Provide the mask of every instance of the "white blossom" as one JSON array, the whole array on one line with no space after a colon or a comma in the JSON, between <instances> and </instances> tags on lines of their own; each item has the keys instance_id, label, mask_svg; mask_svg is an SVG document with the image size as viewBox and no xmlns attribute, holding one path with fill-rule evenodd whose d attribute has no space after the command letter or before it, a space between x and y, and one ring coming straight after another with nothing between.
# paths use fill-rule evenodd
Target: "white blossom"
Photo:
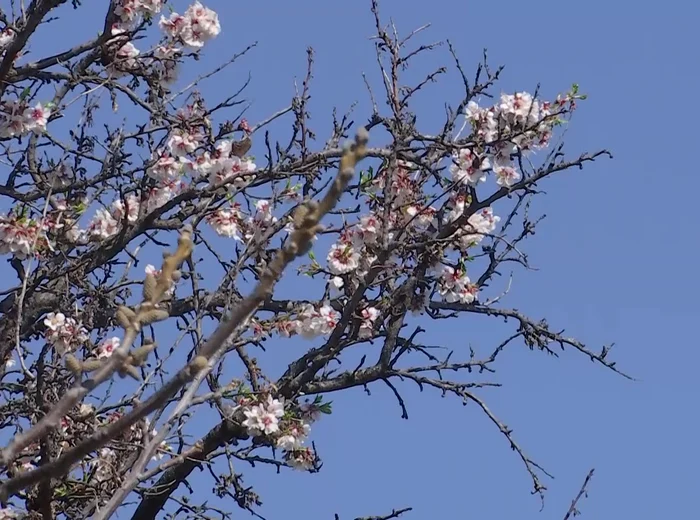
<instances>
[{"instance_id":1,"label":"white blossom","mask_svg":"<svg viewBox=\"0 0 700 520\"><path fill-rule=\"evenodd\" d=\"M323 305L317 311L312 305L308 304L298 314L295 323L296 332L306 338L314 338L321 335L331 334L341 316L327 304Z\"/></svg>"},{"instance_id":2,"label":"white blossom","mask_svg":"<svg viewBox=\"0 0 700 520\"><path fill-rule=\"evenodd\" d=\"M361 311L362 321L358 333L358 338L367 338L372 336L374 328L375 322L379 317L381 313L377 308L373 307L367 307Z\"/></svg>"},{"instance_id":3,"label":"white blossom","mask_svg":"<svg viewBox=\"0 0 700 520\"><path fill-rule=\"evenodd\" d=\"M480 182L485 182L487 171L490 167L490 162L489 158L480 156L470 149L463 147L454 157L454 164L451 165L450 170L454 181L462 184L475 186Z\"/></svg>"},{"instance_id":4,"label":"white blossom","mask_svg":"<svg viewBox=\"0 0 700 520\"><path fill-rule=\"evenodd\" d=\"M496 165L498 166L494 166L494 172L496 176L498 186L510 187L519 181L521 177L520 173L512 166L500 166Z\"/></svg>"},{"instance_id":5,"label":"white blossom","mask_svg":"<svg viewBox=\"0 0 700 520\"><path fill-rule=\"evenodd\" d=\"M121 341L119 337L114 337L107 339L100 344L97 350L97 358L107 358L112 356L115 350L119 348Z\"/></svg>"},{"instance_id":6,"label":"white blossom","mask_svg":"<svg viewBox=\"0 0 700 520\"><path fill-rule=\"evenodd\" d=\"M169 18L161 17L159 24L161 28L169 38L178 40L188 46L196 49L200 48L208 41L216 37L220 33L221 28L217 13L197 1L190 5L184 14L172 13Z\"/></svg>"},{"instance_id":7,"label":"white blossom","mask_svg":"<svg viewBox=\"0 0 700 520\"><path fill-rule=\"evenodd\" d=\"M279 420L284 414L284 402L268 396L266 401L252 406L243 412L246 418L242 424L254 435L269 435L279 431Z\"/></svg>"},{"instance_id":8,"label":"white blossom","mask_svg":"<svg viewBox=\"0 0 700 520\"><path fill-rule=\"evenodd\" d=\"M328 267L332 274L344 274L355 270L359 267L360 253L350 244L342 244L333 244L327 256Z\"/></svg>"},{"instance_id":9,"label":"white blossom","mask_svg":"<svg viewBox=\"0 0 700 520\"><path fill-rule=\"evenodd\" d=\"M478 288L470 280L465 271L448 266L443 266L441 275L438 281L438 291L444 301L448 302L473 303L476 299L478 295Z\"/></svg>"}]
</instances>

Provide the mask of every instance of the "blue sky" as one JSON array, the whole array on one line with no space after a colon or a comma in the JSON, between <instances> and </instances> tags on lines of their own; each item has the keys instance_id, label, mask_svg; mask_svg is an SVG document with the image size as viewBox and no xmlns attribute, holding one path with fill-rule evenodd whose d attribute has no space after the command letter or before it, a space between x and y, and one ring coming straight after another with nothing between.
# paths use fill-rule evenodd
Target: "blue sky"
<instances>
[{"instance_id":1,"label":"blue sky","mask_svg":"<svg viewBox=\"0 0 700 520\"><path fill-rule=\"evenodd\" d=\"M700 115L695 97L700 90L697 28L700 8L690 2L514 2L384 0L380 3L385 20L391 16L402 33L431 22L420 43L450 38L467 70L473 70L485 46L494 65L507 65L497 91L532 90L541 82L544 95L555 95L577 81L588 95L567 131L567 149L572 155L607 147L615 158L566 172L543 185L549 195L538 198L535 210L548 216L526 248L538 272L518 272L505 304L547 321L595 348L615 341L614 359L638 381L628 381L570 351L556 359L519 347L508 351L495 378L505 386L483 394L492 408L511 428L529 455L553 474L543 512L521 463L498 432L475 407L405 387L410 420L404 422L392 396L380 387L368 398L360 389L334 397L334 415L315 426L313 436L326 466L318 475L244 470L264 500L263 515L270 519L297 516L326 519L388 513L393 507L414 507L408 518L480 519L525 518L562 518L589 468L597 468L588 499L581 504L584 519L631 518L646 520L685 515L696 508L693 497L700 457L696 430L699 424L696 399L700 391L696 368L700 363L694 320L700 318L697 216L692 205L700 184L692 154L697 148L694 127ZM252 123L287 105L293 93L293 79L304 77L307 45L317 52L310 110L321 148L330 125L330 110L336 105L341 112L357 100L356 118L363 122L369 113L361 72L378 80L372 42L373 26L368 1L337 2L302 0L291 2L209 0L208 5L219 12L223 30L200 65L205 70L256 40L259 46L203 89L206 95L221 98L252 74L249 119ZM429 329L429 341L458 349L470 346L485 351L510 329L497 324L473 324L470 317ZM442 121L444 102L457 103L461 87L459 77L453 74L415 101L420 123L429 131ZM415 63L421 74L451 61L446 47ZM36 42L37 48L56 45L45 35ZM87 9L71 20L95 20ZM182 12L186 2L173 3Z\"/></svg>"}]
</instances>

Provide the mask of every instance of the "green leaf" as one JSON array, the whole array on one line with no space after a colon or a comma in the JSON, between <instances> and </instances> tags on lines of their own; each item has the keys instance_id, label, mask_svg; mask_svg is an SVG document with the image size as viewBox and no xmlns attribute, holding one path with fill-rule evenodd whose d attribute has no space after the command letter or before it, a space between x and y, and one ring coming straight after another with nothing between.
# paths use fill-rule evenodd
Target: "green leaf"
<instances>
[{"instance_id":1,"label":"green leaf","mask_svg":"<svg viewBox=\"0 0 700 520\"><path fill-rule=\"evenodd\" d=\"M21 101L28 97L31 91L31 88L28 86L22 91L19 97L20 101Z\"/></svg>"},{"instance_id":2,"label":"green leaf","mask_svg":"<svg viewBox=\"0 0 700 520\"><path fill-rule=\"evenodd\" d=\"M458 263L458 270L461 272L466 272L466 267L464 261L465 260L461 257L460 256Z\"/></svg>"},{"instance_id":3,"label":"green leaf","mask_svg":"<svg viewBox=\"0 0 700 520\"><path fill-rule=\"evenodd\" d=\"M316 258L314 253L313 250L310 250L308 253L308 257L313 261L315 261Z\"/></svg>"},{"instance_id":4,"label":"green leaf","mask_svg":"<svg viewBox=\"0 0 700 520\"><path fill-rule=\"evenodd\" d=\"M74 208L77 214L81 214L85 212L87 208L87 205L83 202L82 201L78 203Z\"/></svg>"}]
</instances>

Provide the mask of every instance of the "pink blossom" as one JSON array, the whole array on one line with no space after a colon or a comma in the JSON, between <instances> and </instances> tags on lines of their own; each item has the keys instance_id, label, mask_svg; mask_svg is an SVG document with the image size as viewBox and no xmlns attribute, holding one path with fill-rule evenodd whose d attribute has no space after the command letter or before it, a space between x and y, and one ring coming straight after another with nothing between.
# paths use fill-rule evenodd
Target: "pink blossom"
<instances>
[{"instance_id":1,"label":"pink blossom","mask_svg":"<svg viewBox=\"0 0 700 520\"><path fill-rule=\"evenodd\" d=\"M329 270L334 274L344 274L356 270L359 265L360 255L358 251L353 248L351 244L333 244L327 256L328 266Z\"/></svg>"},{"instance_id":2,"label":"pink blossom","mask_svg":"<svg viewBox=\"0 0 700 520\"><path fill-rule=\"evenodd\" d=\"M112 356L115 350L119 348L120 344L120 337L113 337L108 339L107 339L101 343L97 350L97 358L107 358Z\"/></svg>"}]
</instances>

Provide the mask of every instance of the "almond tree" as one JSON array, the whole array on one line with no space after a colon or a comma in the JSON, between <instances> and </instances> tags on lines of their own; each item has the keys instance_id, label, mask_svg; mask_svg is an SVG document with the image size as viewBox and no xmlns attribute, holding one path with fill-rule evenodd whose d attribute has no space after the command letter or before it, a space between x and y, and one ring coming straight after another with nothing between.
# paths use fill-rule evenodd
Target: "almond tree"
<instances>
[{"instance_id":1,"label":"almond tree","mask_svg":"<svg viewBox=\"0 0 700 520\"><path fill-rule=\"evenodd\" d=\"M208 497L188 496L186 482L205 461L214 494L254 513L262 500L243 480L257 465L320 472L323 446L314 444L313 423L332 413L330 394L355 387L388 386L405 418L409 418L402 391L408 384L476 406L506 440L541 496L544 471L521 447L510 429L488 407L483 389L498 386L495 374L501 353L520 344L551 355L570 350L624 376L608 358L608 346L597 351L502 303L510 288L508 276L530 267L524 245L541 219L532 216L531 202L547 177L610 155L606 150L566 158L560 132L584 97L576 85L551 100L537 92L497 92L501 68L491 68L486 58L468 75L451 44L417 44L424 27L404 35L381 20L376 0L370 3L376 24L375 48L383 82L367 86L368 112L333 117L333 132L321 141L312 130L308 113L314 54L309 48L306 76L289 106L258 122L244 118L245 85L224 99L204 99L197 89L255 46L241 50L215 70L195 78L183 66L198 57L227 24L197 0L179 15L162 0L111 0L96 38L40 59L26 51L50 20L83 8L79 0L33 0L0 12L0 107L1 179L0 251L12 266L3 270L0 333L3 447L0 451L2 518L109 518L116 512L140 520L168 514L178 518L232 517L231 509L213 507ZM419 130L412 106L416 92L432 88L434 98L448 69L427 70L422 82L406 84L401 77L414 58L427 52L448 52L465 92L448 110L441 130L431 135ZM469 350L459 341L436 348L430 334L445 320L490 320L504 328L502 341L486 353ZM260 368L287 343L299 344L303 353L278 374ZM292 137L275 136L267 125L287 120ZM218 415L202 436L201 412L206 408ZM573 515L590 475L566 516ZM408 510L399 508L383 518L395 518ZM154 253L162 254L162 262L147 263Z\"/></svg>"}]
</instances>

